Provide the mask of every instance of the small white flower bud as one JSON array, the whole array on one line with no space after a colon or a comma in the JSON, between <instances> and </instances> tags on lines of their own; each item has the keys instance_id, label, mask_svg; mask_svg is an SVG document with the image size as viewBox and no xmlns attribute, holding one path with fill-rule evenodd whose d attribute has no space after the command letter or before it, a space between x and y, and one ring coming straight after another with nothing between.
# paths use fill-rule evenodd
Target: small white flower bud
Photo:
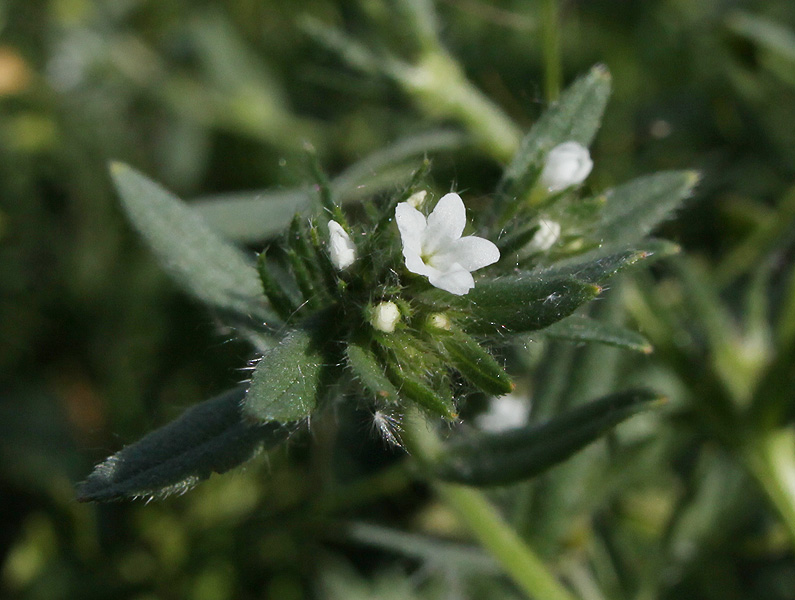
<instances>
[{"instance_id":1,"label":"small white flower bud","mask_svg":"<svg viewBox=\"0 0 795 600\"><path fill-rule=\"evenodd\" d=\"M531 249L542 251L546 251L556 243L560 237L561 231L561 227L559 223L555 221L544 219L539 219L539 228L534 235L529 245Z\"/></svg>"},{"instance_id":2,"label":"small white flower bud","mask_svg":"<svg viewBox=\"0 0 795 600\"><path fill-rule=\"evenodd\" d=\"M548 153L545 164L540 177L541 182L549 192L556 192L581 183L585 180L592 170L593 164L588 149L577 142L569 141L556 146Z\"/></svg>"},{"instance_id":3,"label":"small white flower bud","mask_svg":"<svg viewBox=\"0 0 795 600\"><path fill-rule=\"evenodd\" d=\"M338 270L343 270L351 266L356 259L356 249L354 244L347 232L343 229L341 225L332 219L328 224L330 239L330 257L333 264Z\"/></svg>"},{"instance_id":4,"label":"small white flower bud","mask_svg":"<svg viewBox=\"0 0 795 600\"><path fill-rule=\"evenodd\" d=\"M399 308L394 302L388 301L379 303L373 310L371 320L371 325L377 330L388 333L394 332L396 325L400 320L401 316Z\"/></svg>"},{"instance_id":5,"label":"small white flower bud","mask_svg":"<svg viewBox=\"0 0 795 600\"><path fill-rule=\"evenodd\" d=\"M433 313L428 319L428 324L435 329L439 329L449 331L452 327L450 320L445 314L441 313Z\"/></svg>"},{"instance_id":6,"label":"small white flower bud","mask_svg":"<svg viewBox=\"0 0 795 600\"><path fill-rule=\"evenodd\" d=\"M421 190L413 194L407 199L407 203L416 209L420 209L424 203L427 195L427 191Z\"/></svg>"}]
</instances>

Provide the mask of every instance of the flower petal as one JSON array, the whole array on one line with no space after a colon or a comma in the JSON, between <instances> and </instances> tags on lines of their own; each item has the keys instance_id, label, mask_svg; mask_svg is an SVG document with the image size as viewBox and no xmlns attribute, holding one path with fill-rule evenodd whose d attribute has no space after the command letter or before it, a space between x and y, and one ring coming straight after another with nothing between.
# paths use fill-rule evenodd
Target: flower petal
<instances>
[{"instance_id":1,"label":"flower petal","mask_svg":"<svg viewBox=\"0 0 795 600\"><path fill-rule=\"evenodd\" d=\"M463 202L457 193L449 193L441 198L427 220L427 228L422 235L422 251L426 256L434 253L454 240L460 238L466 224L466 212Z\"/></svg>"},{"instance_id":2,"label":"flower petal","mask_svg":"<svg viewBox=\"0 0 795 600\"><path fill-rule=\"evenodd\" d=\"M344 270L353 264L356 259L356 247L348 234L338 222L331 220L328 224L330 239L330 258L335 267L339 270Z\"/></svg>"},{"instance_id":3,"label":"flower petal","mask_svg":"<svg viewBox=\"0 0 795 600\"><path fill-rule=\"evenodd\" d=\"M466 236L453 242L444 252L434 255L430 262L432 266L441 269L452 263L457 263L468 271L474 271L497 262L500 257L499 249L491 241L475 236Z\"/></svg>"},{"instance_id":4,"label":"flower petal","mask_svg":"<svg viewBox=\"0 0 795 600\"><path fill-rule=\"evenodd\" d=\"M425 216L407 202L402 202L397 205L395 212L395 219L402 239L404 254L407 249L412 251L419 255L422 251L421 240L427 225Z\"/></svg>"},{"instance_id":5,"label":"flower petal","mask_svg":"<svg viewBox=\"0 0 795 600\"><path fill-rule=\"evenodd\" d=\"M433 273L436 273L438 270L426 264L422 259L419 254L410 249L408 249L404 246L403 252L406 268L411 272L425 276L429 276Z\"/></svg>"},{"instance_id":6,"label":"flower petal","mask_svg":"<svg viewBox=\"0 0 795 600\"><path fill-rule=\"evenodd\" d=\"M436 270L428 278L431 285L455 295L464 295L475 286L474 280L471 273L456 263L450 270L444 272Z\"/></svg>"}]
</instances>

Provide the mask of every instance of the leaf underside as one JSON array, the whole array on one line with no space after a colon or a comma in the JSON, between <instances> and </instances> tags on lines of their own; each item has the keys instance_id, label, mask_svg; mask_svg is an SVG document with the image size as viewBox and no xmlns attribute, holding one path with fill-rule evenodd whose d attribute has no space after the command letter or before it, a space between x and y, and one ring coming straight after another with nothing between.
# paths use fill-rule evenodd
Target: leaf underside
<instances>
[{"instance_id":1,"label":"leaf underside","mask_svg":"<svg viewBox=\"0 0 795 600\"><path fill-rule=\"evenodd\" d=\"M98 465L85 481L78 486L78 500L83 501L108 501L135 498L163 497L176 493L183 493L213 473L224 473L248 460L264 448L269 448L286 439L287 431L275 425L252 425L242 420L241 401L245 392L241 387L201 403L185 411L180 417L113 455Z\"/></svg>"}]
</instances>

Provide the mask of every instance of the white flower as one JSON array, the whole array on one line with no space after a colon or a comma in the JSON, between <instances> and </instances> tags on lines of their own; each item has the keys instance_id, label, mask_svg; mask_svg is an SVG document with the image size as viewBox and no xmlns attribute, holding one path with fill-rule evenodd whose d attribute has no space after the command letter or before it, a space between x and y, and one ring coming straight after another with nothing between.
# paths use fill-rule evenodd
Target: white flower
<instances>
[{"instance_id":1,"label":"white flower","mask_svg":"<svg viewBox=\"0 0 795 600\"><path fill-rule=\"evenodd\" d=\"M427 277L432 285L456 295L464 295L475 285L471 272L494 263L500 258L499 250L491 241L475 236L460 237L466 224L466 213L464 205L458 194L450 193L442 197L432 212L427 218L407 202L400 203L396 208L395 217L401 236L406 267L409 271Z\"/></svg>"},{"instance_id":2,"label":"white flower","mask_svg":"<svg viewBox=\"0 0 795 600\"><path fill-rule=\"evenodd\" d=\"M538 224L539 228L534 235L529 244L531 248L536 250L545 251L552 247L556 243L560 236L561 232L561 227L559 223L555 221L544 219L540 219Z\"/></svg>"},{"instance_id":3,"label":"white flower","mask_svg":"<svg viewBox=\"0 0 795 600\"><path fill-rule=\"evenodd\" d=\"M339 270L343 270L351 266L356 259L356 248L350 237L340 224L331 219L328 224L330 239L330 258L335 267Z\"/></svg>"},{"instance_id":4,"label":"white flower","mask_svg":"<svg viewBox=\"0 0 795 600\"><path fill-rule=\"evenodd\" d=\"M548 153L544 167L540 176L541 183L551 192L559 191L583 182L591 172L593 165L588 149L577 142L569 141L556 146Z\"/></svg>"},{"instance_id":5,"label":"white flower","mask_svg":"<svg viewBox=\"0 0 795 600\"><path fill-rule=\"evenodd\" d=\"M524 426L528 421L530 410L530 403L527 398L511 394L492 398L487 411L476 417L476 423L481 430L492 432L499 432Z\"/></svg>"},{"instance_id":6,"label":"white flower","mask_svg":"<svg viewBox=\"0 0 795 600\"><path fill-rule=\"evenodd\" d=\"M401 315L398 307L394 302L386 301L379 304L374 308L371 319L371 323L374 328L380 331L388 333L394 332L396 324L400 321Z\"/></svg>"}]
</instances>

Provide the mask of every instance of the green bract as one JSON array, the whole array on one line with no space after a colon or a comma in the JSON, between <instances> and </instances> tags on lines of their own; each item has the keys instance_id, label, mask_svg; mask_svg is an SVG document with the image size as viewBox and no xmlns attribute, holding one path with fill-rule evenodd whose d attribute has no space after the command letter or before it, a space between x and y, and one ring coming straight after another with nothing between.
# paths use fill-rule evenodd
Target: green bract
<instances>
[{"instance_id":1,"label":"green bract","mask_svg":"<svg viewBox=\"0 0 795 600\"><path fill-rule=\"evenodd\" d=\"M507 168L488 211L466 213L458 196L450 193L434 212L439 195L425 197L427 160L401 192L389 198L368 198L351 214L343 210L338 191L316 168L318 201L288 207L296 212L287 228L256 256L232 244L174 196L125 165L113 165L112 174L127 214L163 265L187 291L256 344L258 352L247 387L187 411L181 418L101 463L79 491L85 501L157 495L183 489L214 471L223 471L251 456L259 447L270 446L337 403L353 402L400 425L403 415L419 411L432 422L458 422L469 397L500 396L516 387L505 365L512 347L527 343L527 333L580 342L598 342L649 352L649 344L636 333L572 313L602 293L606 280L631 266L676 252L674 244L645 238L690 192L697 179L693 173L667 173L641 178L595 197L581 199L578 187L591 169L586 147L595 136L609 92L611 78L604 67L597 67L574 84L533 127ZM566 458L648 404L654 393L634 392L595 401L542 427L469 439L462 433L426 473L472 484L499 484L530 476ZM573 148L588 167L566 180L567 166L559 156L554 187L538 180L553 148ZM266 225L260 234L248 231L243 239L263 240L273 233ZM535 235L553 222L555 234L539 240Z\"/></svg>"}]
</instances>

